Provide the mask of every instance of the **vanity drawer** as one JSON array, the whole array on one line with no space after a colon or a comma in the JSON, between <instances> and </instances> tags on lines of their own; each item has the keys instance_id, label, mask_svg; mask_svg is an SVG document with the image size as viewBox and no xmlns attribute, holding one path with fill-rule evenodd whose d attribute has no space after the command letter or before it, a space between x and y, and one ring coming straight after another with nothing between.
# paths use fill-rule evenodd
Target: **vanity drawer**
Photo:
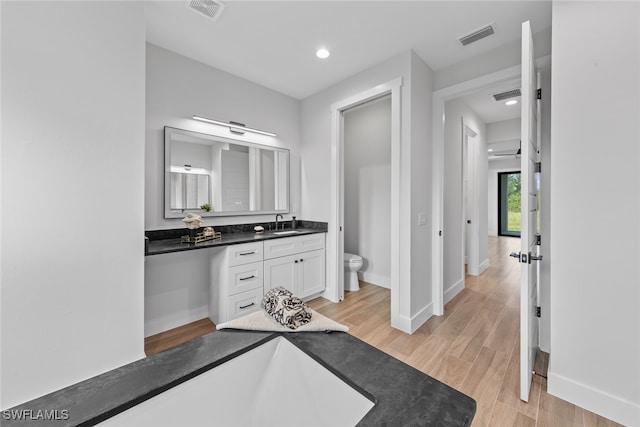
<instances>
[{"instance_id":1,"label":"vanity drawer","mask_svg":"<svg viewBox=\"0 0 640 427\"><path fill-rule=\"evenodd\" d=\"M259 261L253 263L234 266L229 268L228 273L228 295L233 295L258 288L262 291L263 285L263 261Z\"/></svg>"},{"instance_id":2,"label":"vanity drawer","mask_svg":"<svg viewBox=\"0 0 640 427\"><path fill-rule=\"evenodd\" d=\"M254 242L250 243L227 246L228 267L245 264L263 260L263 242Z\"/></svg>"},{"instance_id":3,"label":"vanity drawer","mask_svg":"<svg viewBox=\"0 0 640 427\"><path fill-rule=\"evenodd\" d=\"M266 240L264 243L264 259L269 259L296 254L297 253L305 252L325 248L325 233L317 233L313 234L289 237L270 240Z\"/></svg>"},{"instance_id":4,"label":"vanity drawer","mask_svg":"<svg viewBox=\"0 0 640 427\"><path fill-rule=\"evenodd\" d=\"M263 297L263 289L261 288L252 290L228 297L227 302L227 321L237 318L260 309L260 305Z\"/></svg>"}]
</instances>

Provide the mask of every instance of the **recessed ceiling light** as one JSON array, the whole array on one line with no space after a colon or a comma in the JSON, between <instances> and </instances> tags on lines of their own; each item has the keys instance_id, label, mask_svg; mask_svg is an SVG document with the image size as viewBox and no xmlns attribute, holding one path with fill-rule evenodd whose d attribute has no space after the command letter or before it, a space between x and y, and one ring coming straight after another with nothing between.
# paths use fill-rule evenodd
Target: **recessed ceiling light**
<instances>
[{"instance_id":1,"label":"recessed ceiling light","mask_svg":"<svg viewBox=\"0 0 640 427\"><path fill-rule=\"evenodd\" d=\"M510 100L509 100L505 102L505 105L509 106L514 105L518 103L518 101L514 99Z\"/></svg>"},{"instance_id":2,"label":"recessed ceiling light","mask_svg":"<svg viewBox=\"0 0 640 427\"><path fill-rule=\"evenodd\" d=\"M330 56L330 52L325 48L321 48L316 51L316 56L321 59L325 59L329 57Z\"/></svg>"},{"instance_id":3,"label":"recessed ceiling light","mask_svg":"<svg viewBox=\"0 0 640 427\"><path fill-rule=\"evenodd\" d=\"M490 149L489 147L488 152L493 152L494 151L491 147Z\"/></svg>"}]
</instances>

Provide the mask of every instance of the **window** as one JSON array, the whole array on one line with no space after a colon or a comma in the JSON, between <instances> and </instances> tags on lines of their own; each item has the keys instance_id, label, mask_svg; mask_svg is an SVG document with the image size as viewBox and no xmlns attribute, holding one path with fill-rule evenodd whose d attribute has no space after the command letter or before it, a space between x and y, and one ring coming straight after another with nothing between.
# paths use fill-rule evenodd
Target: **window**
<instances>
[{"instance_id":1,"label":"window","mask_svg":"<svg viewBox=\"0 0 640 427\"><path fill-rule=\"evenodd\" d=\"M520 237L521 223L521 175L519 171L513 172L504 172L498 173L498 235Z\"/></svg>"}]
</instances>

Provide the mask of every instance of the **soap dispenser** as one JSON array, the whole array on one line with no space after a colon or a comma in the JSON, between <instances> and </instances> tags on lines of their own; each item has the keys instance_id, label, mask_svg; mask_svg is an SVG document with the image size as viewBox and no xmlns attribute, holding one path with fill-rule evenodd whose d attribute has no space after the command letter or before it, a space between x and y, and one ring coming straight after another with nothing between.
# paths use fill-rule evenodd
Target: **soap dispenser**
<instances>
[{"instance_id":1,"label":"soap dispenser","mask_svg":"<svg viewBox=\"0 0 640 427\"><path fill-rule=\"evenodd\" d=\"M297 227L297 224L296 217L294 216L292 216L291 224L291 228L294 229L298 228Z\"/></svg>"}]
</instances>

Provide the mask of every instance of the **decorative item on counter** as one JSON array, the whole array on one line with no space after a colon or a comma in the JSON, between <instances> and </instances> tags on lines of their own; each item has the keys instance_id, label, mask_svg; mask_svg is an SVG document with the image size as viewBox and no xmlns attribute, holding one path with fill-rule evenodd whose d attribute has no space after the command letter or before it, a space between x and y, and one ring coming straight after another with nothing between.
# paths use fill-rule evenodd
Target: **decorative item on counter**
<instances>
[{"instance_id":1,"label":"decorative item on counter","mask_svg":"<svg viewBox=\"0 0 640 427\"><path fill-rule=\"evenodd\" d=\"M210 204L209 203L205 203L201 205L200 208L201 209L207 212L211 212L212 208Z\"/></svg>"},{"instance_id":2,"label":"decorative item on counter","mask_svg":"<svg viewBox=\"0 0 640 427\"><path fill-rule=\"evenodd\" d=\"M193 213L188 213L185 218L181 219L189 229L192 230L198 229L201 226L202 222L202 218L200 215Z\"/></svg>"},{"instance_id":3,"label":"decorative item on counter","mask_svg":"<svg viewBox=\"0 0 640 427\"><path fill-rule=\"evenodd\" d=\"M264 233L264 227L262 226L256 226L255 225L254 230L257 234Z\"/></svg>"},{"instance_id":4,"label":"decorative item on counter","mask_svg":"<svg viewBox=\"0 0 640 427\"><path fill-rule=\"evenodd\" d=\"M292 216L291 224L291 228L294 229L298 228L297 227L297 223L296 216Z\"/></svg>"},{"instance_id":5,"label":"decorative item on counter","mask_svg":"<svg viewBox=\"0 0 640 427\"><path fill-rule=\"evenodd\" d=\"M202 232L198 233L197 231L200 227L202 223L202 219L198 214L190 213L182 220L189 229L189 235L185 235L181 237L181 243L200 243L221 238L221 233L214 230L213 227L205 227Z\"/></svg>"}]
</instances>

